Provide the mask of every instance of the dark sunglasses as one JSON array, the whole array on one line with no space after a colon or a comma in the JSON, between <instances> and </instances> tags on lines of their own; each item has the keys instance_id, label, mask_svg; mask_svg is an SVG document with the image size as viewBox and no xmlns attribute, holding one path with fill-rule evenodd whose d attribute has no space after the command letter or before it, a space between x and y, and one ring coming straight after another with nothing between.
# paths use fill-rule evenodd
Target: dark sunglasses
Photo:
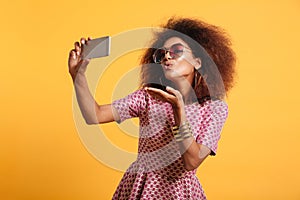
<instances>
[{"instance_id":1,"label":"dark sunglasses","mask_svg":"<svg viewBox=\"0 0 300 200\"><path fill-rule=\"evenodd\" d=\"M183 44L179 43L175 43L177 44L173 44L169 49L163 48L156 49L153 55L153 59L156 64L161 64L164 59L166 54L169 53L170 58L172 59L176 59L182 56L184 51L187 50L185 49L191 50L190 48L186 47Z\"/></svg>"}]
</instances>

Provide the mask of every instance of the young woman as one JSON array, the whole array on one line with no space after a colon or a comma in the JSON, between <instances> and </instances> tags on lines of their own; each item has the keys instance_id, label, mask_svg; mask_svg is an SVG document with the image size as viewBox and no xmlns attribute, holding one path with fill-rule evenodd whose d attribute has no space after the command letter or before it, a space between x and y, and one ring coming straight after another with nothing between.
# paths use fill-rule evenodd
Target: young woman
<instances>
[{"instance_id":1,"label":"young woman","mask_svg":"<svg viewBox=\"0 0 300 200\"><path fill-rule=\"evenodd\" d=\"M112 199L164 199L168 200L173 199L207 199L195 174L197 169L207 156L216 154L218 141L220 137L220 133L227 117L228 111L227 104L223 101L227 93L233 85L235 58L235 54L232 50L230 41L223 30L219 28L196 19L180 18L171 18L154 37L151 48L146 50L141 60L141 88L124 98L116 101L109 105L98 105L90 93L85 76L85 70L90 60L81 59L82 44L88 44L90 39L82 38L80 42L75 42L75 48L71 50L69 57L69 71L73 80L78 102L83 116L87 124L95 124L115 121L119 123L130 118L139 117L140 125L140 134L137 160L128 168L114 194Z\"/></svg>"}]
</instances>

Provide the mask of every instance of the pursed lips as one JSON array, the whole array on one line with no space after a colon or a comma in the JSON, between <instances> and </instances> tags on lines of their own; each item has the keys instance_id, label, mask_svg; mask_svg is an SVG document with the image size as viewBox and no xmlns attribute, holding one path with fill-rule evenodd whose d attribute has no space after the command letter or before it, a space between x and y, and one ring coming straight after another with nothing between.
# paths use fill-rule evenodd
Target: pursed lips
<instances>
[{"instance_id":1,"label":"pursed lips","mask_svg":"<svg viewBox=\"0 0 300 200\"><path fill-rule=\"evenodd\" d=\"M167 69L171 69L174 64L172 61L166 61L163 65L164 69L169 70Z\"/></svg>"}]
</instances>

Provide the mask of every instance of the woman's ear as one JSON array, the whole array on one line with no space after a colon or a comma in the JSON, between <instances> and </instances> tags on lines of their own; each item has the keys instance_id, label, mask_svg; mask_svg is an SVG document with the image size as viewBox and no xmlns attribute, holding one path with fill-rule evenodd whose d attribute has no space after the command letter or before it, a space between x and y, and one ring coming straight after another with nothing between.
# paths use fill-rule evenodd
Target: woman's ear
<instances>
[{"instance_id":1,"label":"woman's ear","mask_svg":"<svg viewBox=\"0 0 300 200\"><path fill-rule=\"evenodd\" d=\"M201 68L201 59L199 58L195 58L195 67L197 70Z\"/></svg>"}]
</instances>

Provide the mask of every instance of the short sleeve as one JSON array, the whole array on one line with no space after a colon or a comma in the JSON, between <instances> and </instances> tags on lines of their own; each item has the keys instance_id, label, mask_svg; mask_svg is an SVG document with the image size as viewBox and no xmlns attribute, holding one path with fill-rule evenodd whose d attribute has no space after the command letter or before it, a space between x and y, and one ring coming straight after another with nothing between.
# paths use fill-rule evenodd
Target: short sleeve
<instances>
[{"instance_id":1,"label":"short sleeve","mask_svg":"<svg viewBox=\"0 0 300 200\"><path fill-rule=\"evenodd\" d=\"M115 101L114 100L112 104L113 106L116 110L119 116L119 121L116 122L120 123L123 122L125 120L130 118L139 117L141 111L145 105L146 104L145 99L146 95L144 90L140 89L142 90L138 90L130 94L124 98Z\"/></svg>"},{"instance_id":2,"label":"short sleeve","mask_svg":"<svg viewBox=\"0 0 300 200\"><path fill-rule=\"evenodd\" d=\"M204 105L204 109L202 112L202 121L199 130L198 134L196 137L196 142L204 145L211 149L211 155L216 155L217 150L218 146L218 142L220 138L220 134L228 115L228 108L227 104L223 101L219 100L215 101L213 101L205 106Z\"/></svg>"}]
</instances>

